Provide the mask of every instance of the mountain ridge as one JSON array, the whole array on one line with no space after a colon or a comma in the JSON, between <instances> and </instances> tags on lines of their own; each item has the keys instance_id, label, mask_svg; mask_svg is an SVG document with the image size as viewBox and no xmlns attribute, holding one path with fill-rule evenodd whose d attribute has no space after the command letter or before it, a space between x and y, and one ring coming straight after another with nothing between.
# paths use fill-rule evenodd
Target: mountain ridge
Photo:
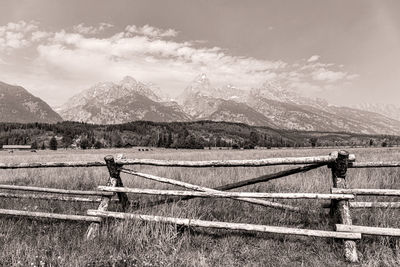
<instances>
[{"instance_id":1,"label":"mountain ridge","mask_svg":"<svg viewBox=\"0 0 400 267\"><path fill-rule=\"evenodd\" d=\"M175 102L164 96L160 96L160 89L151 84L145 84L126 75L120 82L100 82L72 97L59 108L59 114L46 121L55 122L65 119L65 120L99 124L117 124L140 120L146 120L158 122L167 122L180 121L184 122L206 120L244 123L253 126L265 126L273 128L286 130L346 132L365 134L397 134L400 130L400 121L385 116L375 112L366 111L350 107L340 107L331 105L324 100L308 98L300 95L293 90L282 88L279 83L272 81L265 82L260 88L245 90L229 85L215 88L205 74L200 74L189 84ZM11 113L6 116L9 121L28 122L46 118L46 114L57 114L52 110L48 110L47 113L38 118L26 115L27 121L17 121ZM38 103L23 100L13 104L17 106L22 106L33 114ZM41 106L50 108L44 101ZM14 90L15 98L19 92ZM29 94L25 89L24 94Z\"/></svg>"},{"instance_id":2,"label":"mountain ridge","mask_svg":"<svg viewBox=\"0 0 400 267\"><path fill-rule=\"evenodd\" d=\"M42 122L53 123L62 121L61 116L52 109L46 102L30 93L23 87L0 82L0 122L17 122L21 123L34 122Z\"/></svg>"}]
</instances>

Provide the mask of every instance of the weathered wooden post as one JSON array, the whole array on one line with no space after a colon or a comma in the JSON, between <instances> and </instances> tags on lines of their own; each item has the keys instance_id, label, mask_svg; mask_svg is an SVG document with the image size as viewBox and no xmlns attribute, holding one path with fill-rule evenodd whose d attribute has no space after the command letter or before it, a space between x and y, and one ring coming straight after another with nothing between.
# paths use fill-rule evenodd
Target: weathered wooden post
<instances>
[{"instance_id":1,"label":"weathered wooden post","mask_svg":"<svg viewBox=\"0 0 400 267\"><path fill-rule=\"evenodd\" d=\"M106 186L117 187L124 187L120 176L120 167L115 161L113 156L109 155L104 158L110 175ZM92 239L98 234L99 230L100 224L96 222L97 223L91 223L87 231L86 235L86 239ZM102 198L98 208L99 211L107 211L110 202L113 196L102 196ZM123 211L129 206L129 201L126 193L122 193L118 192L117 194ZM117 158L121 158L124 156L119 154Z\"/></svg>"},{"instance_id":2,"label":"weathered wooden post","mask_svg":"<svg viewBox=\"0 0 400 267\"><path fill-rule=\"evenodd\" d=\"M349 152L343 150L331 153L332 156L337 156L337 160L330 165L332 171L333 187L338 188L347 188L346 179L347 169L349 158ZM349 206L349 200L332 200L330 213L334 218L337 223L342 224L348 225L352 225L352 221ZM355 241L349 240L344 240L344 251L345 259L350 262L358 262L358 258Z\"/></svg>"}]
</instances>

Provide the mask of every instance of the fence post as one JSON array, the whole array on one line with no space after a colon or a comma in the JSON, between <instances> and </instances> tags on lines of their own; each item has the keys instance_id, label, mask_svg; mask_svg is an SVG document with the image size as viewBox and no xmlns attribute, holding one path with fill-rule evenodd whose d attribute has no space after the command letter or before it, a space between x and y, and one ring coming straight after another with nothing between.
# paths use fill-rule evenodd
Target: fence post
<instances>
[{"instance_id":1,"label":"fence post","mask_svg":"<svg viewBox=\"0 0 400 267\"><path fill-rule=\"evenodd\" d=\"M337 155L337 160L330 165L332 171L333 187L338 188L347 188L346 179L347 170L349 154L347 151L341 150L342 151L330 153L333 155ZM337 223L342 224L348 225L352 225L352 221L349 206L349 200L332 200L330 213L334 218ZM345 259L350 262L358 262L358 258L355 241L349 240L343 240L344 244L344 251Z\"/></svg>"},{"instance_id":2,"label":"fence post","mask_svg":"<svg viewBox=\"0 0 400 267\"><path fill-rule=\"evenodd\" d=\"M120 176L120 172L119 165L115 163L114 156L108 155L104 158L110 175L106 186L119 187L124 187ZM86 239L92 239L98 234L100 225L97 223L91 223L87 231L86 235ZM103 196L99 205L98 210L101 211L107 211L110 201L111 203L112 196ZM125 211L126 207L130 204L126 193L117 193L122 210ZM117 156L122 158L122 155Z\"/></svg>"}]
</instances>

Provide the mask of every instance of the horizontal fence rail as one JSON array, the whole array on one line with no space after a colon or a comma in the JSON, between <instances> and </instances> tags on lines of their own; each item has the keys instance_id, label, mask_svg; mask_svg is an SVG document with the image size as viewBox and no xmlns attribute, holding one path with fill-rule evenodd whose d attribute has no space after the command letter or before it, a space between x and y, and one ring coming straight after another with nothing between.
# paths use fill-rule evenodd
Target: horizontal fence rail
<instances>
[{"instance_id":1,"label":"horizontal fence rail","mask_svg":"<svg viewBox=\"0 0 400 267\"><path fill-rule=\"evenodd\" d=\"M400 162L350 162L348 168L378 168L395 167L400 167Z\"/></svg>"},{"instance_id":2,"label":"horizontal fence rail","mask_svg":"<svg viewBox=\"0 0 400 267\"><path fill-rule=\"evenodd\" d=\"M62 189L50 188L37 187L27 186L7 185L0 185L0 189L7 190L15 190L24 191L39 192L50 193L63 194L76 195L97 196L102 196L106 195L108 196L112 196L115 194L111 193L102 191L93 191L73 190Z\"/></svg>"},{"instance_id":3,"label":"horizontal fence rail","mask_svg":"<svg viewBox=\"0 0 400 267\"><path fill-rule=\"evenodd\" d=\"M336 230L342 232L348 232L365 234L370 235L375 235L394 236L400 236L400 229L396 228L386 228L376 227L364 226L350 225L336 224Z\"/></svg>"},{"instance_id":4,"label":"horizontal fence rail","mask_svg":"<svg viewBox=\"0 0 400 267\"><path fill-rule=\"evenodd\" d=\"M69 167L102 167L106 166L106 162L101 162L93 161L91 162L44 162L22 163L0 163L0 169L16 169L37 168L53 168L58 167L56 168Z\"/></svg>"},{"instance_id":5,"label":"horizontal fence rail","mask_svg":"<svg viewBox=\"0 0 400 267\"><path fill-rule=\"evenodd\" d=\"M323 163L327 164L335 161L337 157L336 155L330 155L328 156L293 157L279 158L273 158L250 160L223 160L201 161L189 161L167 160L143 159L117 159L116 163L120 165L143 165L158 166L181 167L257 167L279 165L293 165L314 164ZM77 167L103 167L107 166L105 162L99 161L80 161L76 162L42 162L20 163L0 163L0 169L13 169L34 168ZM355 160L355 156L352 154L348 156L350 162ZM354 167L352 168L361 167L356 163L351 163L349 167ZM399 162L396 166L400 166ZM395 163L389 166L395 165Z\"/></svg>"},{"instance_id":6,"label":"horizontal fence rail","mask_svg":"<svg viewBox=\"0 0 400 267\"><path fill-rule=\"evenodd\" d=\"M264 193L242 192L202 192L190 191L168 190L147 189L133 188L119 187L115 187L99 186L98 189L109 192L120 192L127 193L144 194L153 195L176 196L184 196L205 197L228 198L263 198L286 199L347 199L354 199L354 195L350 194L329 194L307 193Z\"/></svg>"},{"instance_id":7,"label":"horizontal fence rail","mask_svg":"<svg viewBox=\"0 0 400 267\"><path fill-rule=\"evenodd\" d=\"M101 201L101 198L92 198L78 197L66 196L62 196L43 194L34 194L8 193L0 192L0 198L10 198L25 199L46 200L58 201L77 202L97 203Z\"/></svg>"},{"instance_id":8,"label":"horizontal fence rail","mask_svg":"<svg viewBox=\"0 0 400 267\"><path fill-rule=\"evenodd\" d=\"M333 155L327 156L303 157L270 158L266 159L250 160L222 160L200 161L187 161L165 160L143 159L122 159L116 160L116 163L120 165L145 165L156 166L179 167L193 167L197 168L208 167L258 167L278 165L301 165L305 164L330 163L336 160L337 156ZM350 160L354 160L355 156L351 154Z\"/></svg>"},{"instance_id":9,"label":"horizontal fence rail","mask_svg":"<svg viewBox=\"0 0 400 267\"><path fill-rule=\"evenodd\" d=\"M400 190L392 189L346 189L336 188L332 188L331 191L334 194L345 194L362 195L381 196L400 196Z\"/></svg>"},{"instance_id":10,"label":"horizontal fence rail","mask_svg":"<svg viewBox=\"0 0 400 267\"><path fill-rule=\"evenodd\" d=\"M101 218L92 216L79 215L61 214L54 213L26 211L16 210L0 209L0 215L12 216L16 216L34 218L45 218L52 219L65 220L76 221L97 222L101 222Z\"/></svg>"},{"instance_id":11,"label":"horizontal fence rail","mask_svg":"<svg viewBox=\"0 0 400 267\"><path fill-rule=\"evenodd\" d=\"M105 218L113 218L125 220L126 219L154 222L170 223L190 227L202 227L234 230L256 232L268 233L285 234L305 236L347 239L361 239L361 234L357 233L337 232L332 231L314 230L272 226L250 224L209 221L202 220L167 217L148 215L143 215L128 213L114 212L94 210L88 210L87 215L97 216Z\"/></svg>"},{"instance_id":12,"label":"horizontal fence rail","mask_svg":"<svg viewBox=\"0 0 400 267\"><path fill-rule=\"evenodd\" d=\"M351 208L400 208L400 202L351 202L349 203L350 207Z\"/></svg>"},{"instance_id":13,"label":"horizontal fence rail","mask_svg":"<svg viewBox=\"0 0 400 267\"><path fill-rule=\"evenodd\" d=\"M359 202L353 201L355 202L349 202L349 207L352 208L359 208L357 209L366 208L400 208L400 202ZM322 203L322 208L332 208L332 207L331 203L324 203L323 205Z\"/></svg>"}]
</instances>

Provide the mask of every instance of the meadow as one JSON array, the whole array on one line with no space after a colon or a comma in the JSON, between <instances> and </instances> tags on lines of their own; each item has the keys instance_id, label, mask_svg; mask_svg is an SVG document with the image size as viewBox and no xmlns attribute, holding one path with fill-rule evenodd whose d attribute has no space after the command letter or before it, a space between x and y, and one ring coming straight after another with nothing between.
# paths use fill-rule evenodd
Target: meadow
<instances>
[{"instance_id":1,"label":"meadow","mask_svg":"<svg viewBox=\"0 0 400 267\"><path fill-rule=\"evenodd\" d=\"M123 222L108 220L102 227L100 236L90 242L84 239L88 224L81 223L1 217L0 222L0 266L324 266L345 266L341 242L329 239L270 234L245 234L228 231L193 228L187 229L161 223ZM309 200L289 200L280 202L302 207L302 212L296 213L268 208L228 199L194 199L149 207L145 203L162 197L129 195L130 200L137 205L130 206L130 211L135 213L232 222L237 222L327 230L333 229L327 210L321 208L323 201ZM328 155L333 149L282 149L260 150L190 150L156 149L145 151L134 149L68 150L8 153L0 150L0 163L20 162L81 161L103 160L104 156L122 153L128 158L174 159L192 160L231 159L253 159L294 156ZM70 189L94 190L99 185L105 185L108 179L108 170L104 167L91 168L67 168L0 170L0 184L28 185ZM289 168L284 166L248 168L184 168L136 166L131 168L142 172L175 179L209 187L213 187ZM332 184L330 169L323 167L308 172L242 188L236 191L269 192L301 192L328 193ZM360 266L400 266L400 242L397 238L367 236L356 242L360 257ZM400 170L395 168L378 169L349 169L347 181L350 188L377 188L400 189ZM84 214L87 209L96 209L98 204L91 204L9 199L2 198L0 208L76 214ZM400 228L399 211L395 209L352 209L353 224L362 225ZM400 148L348 148L349 153L355 153L357 161L400 161ZM149 181L121 173L124 185L130 187L170 189L177 187ZM387 197L379 201L398 201L398 199ZM359 200L378 199L364 197ZM113 205L109 208L114 211L117 206Z\"/></svg>"}]
</instances>

